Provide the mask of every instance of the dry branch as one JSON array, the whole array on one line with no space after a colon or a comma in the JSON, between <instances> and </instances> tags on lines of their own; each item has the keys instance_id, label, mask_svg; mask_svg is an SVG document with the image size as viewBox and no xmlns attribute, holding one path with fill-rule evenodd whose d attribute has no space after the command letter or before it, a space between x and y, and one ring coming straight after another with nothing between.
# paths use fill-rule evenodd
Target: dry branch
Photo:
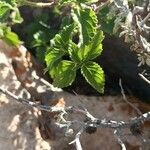
<instances>
[{"instance_id":1,"label":"dry branch","mask_svg":"<svg viewBox=\"0 0 150 150\"><path fill-rule=\"evenodd\" d=\"M129 5L129 2L126 0L115 0L113 1L116 9L120 11L119 12L115 21L115 31L118 31L118 29L122 28L122 32L120 33L120 37L124 35L125 37L125 41L131 43L132 46L131 47L132 50L136 51L139 57L139 62L140 60L139 66L144 64L148 64L146 65L150 66L150 44L148 40L149 40L150 26L149 27L150 19L150 2L149 0L141 2L143 3L143 6L135 6L133 3L133 7L132 9ZM125 21L123 21L123 18L125 18Z\"/></svg>"},{"instance_id":2,"label":"dry branch","mask_svg":"<svg viewBox=\"0 0 150 150\"><path fill-rule=\"evenodd\" d=\"M60 116L61 116L60 121L57 123L61 128L62 126L66 128L66 130L67 132L69 128L70 129L73 124L80 124L81 128L81 130L76 134L75 139L74 141L69 144L76 143L76 146L77 150L82 150L81 144L79 139L81 135L88 127L97 128L110 128L114 130L114 134L117 136L117 140L118 142L121 146L123 150L125 150L125 146L123 142L120 137L120 134L121 130L127 128L134 132L133 127L137 127L138 130L139 125L143 124L145 121L149 121L150 119L150 112L143 114L138 117L131 118L128 122L121 121L109 120L98 118L96 118L89 113L87 109L75 107L73 106L61 107L53 106L49 106L41 105L37 103L21 98L2 88L0 88L0 92L1 92L14 99L19 102L31 107L35 107L39 109L40 110L48 112L57 112L59 117ZM71 120L66 120L64 114L69 115L74 114L72 113L77 113L84 115L87 121ZM136 135L136 133L131 133L134 135ZM136 129L135 132L137 131Z\"/></svg>"}]
</instances>

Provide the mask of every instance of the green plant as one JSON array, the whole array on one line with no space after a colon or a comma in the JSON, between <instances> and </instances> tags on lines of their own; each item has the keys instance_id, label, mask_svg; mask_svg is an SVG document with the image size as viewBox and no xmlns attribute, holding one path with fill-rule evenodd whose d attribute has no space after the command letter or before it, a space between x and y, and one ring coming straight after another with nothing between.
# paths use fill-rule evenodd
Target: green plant
<instances>
[{"instance_id":1,"label":"green plant","mask_svg":"<svg viewBox=\"0 0 150 150\"><path fill-rule=\"evenodd\" d=\"M77 70L80 70L82 74L88 83L99 92L102 93L104 92L104 86L105 80L104 73L102 69L98 64L94 62L94 59L100 55L102 51L102 42L104 38L103 32L100 30L98 21L97 16L95 12L92 8L91 4L98 0L59 0L55 5L55 10L61 15L60 27L58 30L57 35L53 28L45 28L42 31L38 28L41 27L38 22L32 26L37 26L37 30L33 34L33 42L30 43L39 50L44 49L42 55L39 53L40 58L41 56L42 58L44 53L48 72L53 79L53 84L58 87L66 87L72 84L75 79ZM23 20L20 15L18 7L20 7L23 5L28 5L36 7L42 7L46 4L32 2L25 0L9 0L7 1L0 1L0 19L1 23L4 28L1 28L3 33L5 30L10 32L11 34L0 34L0 38L1 38L7 41L12 40L10 43L14 45L21 44L16 34L11 31L9 26L10 22L14 24L17 23L21 23ZM46 33L52 33L54 30L54 33L49 35ZM68 8L66 13L64 10ZM51 39L50 42L46 39Z\"/></svg>"},{"instance_id":2,"label":"green plant","mask_svg":"<svg viewBox=\"0 0 150 150\"><path fill-rule=\"evenodd\" d=\"M105 82L104 73L101 67L96 63L92 61L101 54L102 50L102 43L104 36L102 31L98 27L98 22L96 14L88 4L92 1L83 1L75 0L73 1L61 1L61 7L64 7L66 3L71 7L70 22L70 24L64 25L60 33L56 34L54 38L50 41L50 46L47 50L45 59L48 68L47 69L53 79L53 84L58 87L66 87L72 84L75 79L77 70L80 69L82 74L88 83L99 92L102 93L104 92L104 84ZM73 39L79 39L74 41Z\"/></svg>"},{"instance_id":3,"label":"green plant","mask_svg":"<svg viewBox=\"0 0 150 150\"><path fill-rule=\"evenodd\" d=\"M18 37L14 32L12 32L10 27L8 26L11 26L16 23L22 23L23 19L20 15L19 10L15 1L16 0L4 0L6 1L1 0L0 3L0 39L2 39L6 41L8 43L12 45L17 45L21 44L21 42Z\"/></svg>"}]
</instances>

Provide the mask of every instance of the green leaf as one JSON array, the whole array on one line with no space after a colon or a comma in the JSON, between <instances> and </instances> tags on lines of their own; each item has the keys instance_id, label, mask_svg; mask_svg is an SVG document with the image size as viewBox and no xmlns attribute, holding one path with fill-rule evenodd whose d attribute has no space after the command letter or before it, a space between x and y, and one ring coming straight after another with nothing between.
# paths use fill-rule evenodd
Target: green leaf
<instances>
[{"instance_id":1,"label":"green leaf","mask_svg":"<svg viewBox=\"0 0 150 150\"><path fill-rule=\"evenodd\" d=\"M46 42L48 42L48 39L46 38L48 38L46 33L43 31L40 30L34 34L33 35L34 40L32 42L32 47L46 46Z\"/></svg>"},{"instance_id":2,"label":"green leaf","mask_svg":"<svg viewBox=\"0 0 150 150\"><path fill-rule=\"evenodd\" d=\"M30 47L34 47L46 45L49 45L50 41L50 39L54 38L55 34L58 33L58 29L56 29L56 28L49 25L47 24L49 23L48 18L50 17L51 19L52 15L51 17L52 13L49 17L48 15L50 14L43 13L42 14L38 16L31 22L23 28L23 33L27 36L24 36L24 40L27 46Z\"/></svg>"},{"instance_id":3,"label":"green leaf","mask_svg":"<svg viewBox=\"0 0 150 150\"><path fill-rule=\"evenodd\" d=\"M70 16L66 16L64 17L63 18L61 23L61 27L59 28L63 29L63 27L70 25L72 22L72 18Z\"/></svg>"},{"instance_id":4,"label":"green leaf","mask_svg":"<svg viewBox=\"0 0 150 150\"><path fill-rule=\"evenodd\" d=\"M51 41L51 46L47 51L45 59L47 65L49 69L51 69L53 65L53 63L59 59L63 56L68 52L68 48L71 35L72 31L74 28L74 26L72 25L68 25L70 26L65 27L60 34L56 34L54 38Z\"/></svg>"},{"instance_id":5,"label":"green leaf","mask_svg":"<svg viewBox=\"0 0 150 150\"><path fill-rule=\"evenodd\" d=\"M81 51L80 53L81 49L79 48L78 47L74 42L70 42L69 45L69 50L68 48L69 52L69 55L72 61L77 62L75 63L80 63L82 60Z\"/></svg>"},{"instance_id":6,"label":"green leaf","mask_svg":"<svg viewBox=\"0 0 150 150\"><path fill-rule=\"evenodd\" d=\"M70 41L69 52L70 56L73 61L77 63L83 63L93 59L100 55L102 51L102 41L104 38L103 32L99 30L96 35L95 35L91 41L88 45L85 45L80 48L78 48L78 47L75 43L71 42Z\"/></svg>"},{"instance_id":7,"label":"green leaf","mask_svg":"<svg viewBox=\"0 0 150 150\"><path fill-rule=\"evenodd\" d=\"M86 45L81 49L82 57L82 59L87 61L90 60L94 59L101 54L102 50L103 50L102 47L102 42L104 38L103 32L100 30L99 30L92 40L90 44L86 46Z\"/></svg>"},{"instance_id":8,"label":"green leaf","mask_svg":"<svg viewBox=\"0 0 150 150\"><path fill-rule=\"evenodd\" d=\"M13 32L9 31L5 33L4 40L10 44L16 46L22 43L19 39L17 34Z\"/></svg>"},{"instance_id":9,"label":"green leaf","mask_svg":"<svg viewBox=\"0 0 150 150\"><path fill-rule=\"evenodd\" d=\"M89 44L89 43L91 39L95 34L96 32L97 22L97 18L95 12L90 8L85 8L83 9L79 7L77 7L72 10L72 16L74 20L77 24L79 29L79 34L80 34L79 36L80 40L79 45L85 44L85 45Z\"/></svg>"},{"instance_id":10,"label":"green leaf","mask_svg":"<svg viewBox=\"0 0 150 150\"><path fill-rule=\"evenodd\" d=\"M110 17L109 13L111 8L112 7L108 5L106 6L100 10L100 11L97 16L99 21L100 23L101 21L101 27L100 25L101 31L102 29L105 33L112 34L113 34L113 29L115 24L115 20L117 16L116 17L112 15L114 17Z\"/></svg>"},{"instance_id":11,"label":"green leaf","mask_svg":"<svg viewBox=\"0 0 150 150\"><path fill-rule=\"evenodd\" d=\"M54 79L57 73L57 69L59 64L62 60L63 59L57 59L53 64L49 70L49 73L52 79L53 78Z\"/></svg>"},{"instance_id":12,"label":"green leaf","mask_svg":"<svg viewBox=\"0 0 150 150\"><path fill-rule=\"evenodd\" d=\"M23 19L20 14L19 9L17 7L16 3L12 0L13 1L8 2L10 1L6 2L8 1L0 1L0 20L1 22L6 20L10 18L9 17L11 18L13 23L22 23ZM10 13L11 11L11 15Z\"/></svg>"},{"instance_id":13,"label":"green leaf","mask_svg":"<svg viewBox=\"0 0 150 150\"><path fill-rule=\"evenodd\" d=\"M12 6L5 2L1 2L0 0L0 21L5 21L3 20L7 19L7 17L10 11L11 7Z\"/></svg>"},{"instance_id":14,"label":"green leaf","mask_svg":"<svg viewBox=\"0 0 150 150\"><path fill-rule=\"evenodd\" d=\"M36 56L41 63L44 63L45 57L45 53L46 47L44 46L39 46L37 47L36 48Z\"/></svg>"},{"instance_id":15,"label":"green leaf","mask_svg":"<svg viewBox=\"0 0 150 150\"><path fill-rule=\"evenodd\" d=\"M85 78L88 83L99 92L102 93L104 93L104 88L105 80L104 71L102 69L97 63L93 62L89 61L91 62L89 62L85 64L81 67L81 72Z\"/></svg>"},{"instance_id":16,"label":"green leaf","mask_svg":"<svg viewBox=\"0 0 150 150\"><path fill-rule=\"evenodd\" d=\"M0 18L5 14L8 12L9 8L7 5L2 5L0 2Z\"/></svg>"},{"instance_id":17,"label":"green leaf","mask_svg":"<svg viewBox=\"0 0 150 150\"><path fill-rule=\"evenodd\" d=\"M18 8L15 8L15 9L11 14L12 21L15 23L22 23L23 22L23 18L21 16Z\"/></svg>"},{"instance_id":18,"label":"green leaf","mask_svg":"<svg viewBox=\"0 0 150 150\"><path fill-rule=\"evenodd\" d=\"M15 46L20 45L22 43L19 39L17 34L13 32L12 32L10 28L5 25L7 24L0 24L0 28L3 30L0 31L1 33L0 38L7 42L9 44Z\"/></svg>"},{"instance_id":19,"label":"green leaf","mask_svg":"<svg viewBox=\"0 0 150 150\"><path fill-rule=\"evenodd\" d=\"M57 74L55 76L53 84L54 86L59 87L61 88L66 87L72 84L72 83L75 79L76 75L75 64L71 61L64 60L60 62L57 68Z\"/></svg>"},{"instance_id":20,"label":"green leaf","mask_svg":"<svg viewBox=\"0 0 150 150\"><path fill-rule=\"evenodd\" d=\"M55 48L51 48L47 51L50 51L46 54L45 58L46 64L50 70L53 65L53 63L59 59L65 54L64 51L60 51L60 50Z\"/></svg>"},{"instance_id":21,"label":"green leaf","mask_svg":"<svg viewBox=\"0 0 150 150\"><path fill-rule=\"evenodd\" d=\"M19 1L20 0L2 0L0 1L5 1L7 3L11 4L11 5Z\"/></svg>"},{"instance_id":22,"label":"green leaf","mask_svg":"<svg viewBox=\"0 0 150 150\"><path fill-rule=\"evenodd\" d=\"M74 28L74 26L72 23L71 25L64 27L61 33L60 34L56 34L55 36L51 41L51 45L52 47L66 51L68 50L69 41L71 38L72 33Z\"/></svg>"}]
</instances>

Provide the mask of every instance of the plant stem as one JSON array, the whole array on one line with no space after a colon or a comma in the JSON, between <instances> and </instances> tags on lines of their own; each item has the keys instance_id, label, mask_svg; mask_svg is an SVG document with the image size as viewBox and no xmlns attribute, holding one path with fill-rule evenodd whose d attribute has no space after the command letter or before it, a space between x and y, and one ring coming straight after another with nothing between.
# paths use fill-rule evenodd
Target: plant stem
<instances>
[{"instance_id":1,"label":"plant stem","mask_svg":"<svg viewBox=\"0 0 150 150\"><path fill-rule=\"evenodd\" d=\"M26 0L21 0L21 3L20 1L19 6L24 6L24 5L28 6L41 8L44 7L51 7L55 4L57 3L55 2L46 3L40 2L34 2Z\"/></svg>"}]
</instances>

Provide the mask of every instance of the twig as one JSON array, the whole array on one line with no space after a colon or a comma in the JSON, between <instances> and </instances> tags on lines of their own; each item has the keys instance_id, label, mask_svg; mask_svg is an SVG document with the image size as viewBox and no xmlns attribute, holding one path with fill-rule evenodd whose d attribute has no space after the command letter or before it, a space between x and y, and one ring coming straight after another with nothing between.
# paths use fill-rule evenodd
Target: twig
<instances>
[{"instance_id":1,"label":"twig","mask_svg":"<svg viewBox=\"0 0 150 150\"><path fill-rule=\"evenodd\" d=\"M97 13L103 9L103 8L112 3L112 1L111 0L107 0L107 1L103 3L98 5L99 6L96 6L94 10L96 11L94 12L98 12Z\"/></svg>"},{"instance_id":2,"label":"twig","mask_svg":"<svg viewBox=\"0 0 150 150\"><path fill-rule=\"evenodd\" d=\"M146 36L149 32L149 23L146 24L146 22L148 22L150 17L149 6L150 1L149 0L145 1L143 1L143 5L145 2L145 6L136 6L132 8L130 8L130 6L127 0L114 0L114 6L115 4L117 10L119 10L119 13L117 13L118 16L115 20L115 22L114 31L118 31L118 28L119 30L121 26L123 30L120 34L120 36L123 35L125 36L125 42L131 43L132 44L131 48L139 54L143 59L141 60L144 62L139 64L145 64L147 59L143 56L145 56L145 53L148 57L150 54L150 45L147 39L146 40ZM123 18L126 18L124 22L123 19ZM119 20L118 18L120 18L120 20ZM118 22L117 22L118 20L120 21ZM112 9L113 11L113 6Z\"/></svg>"},{"instance_id":3,"label":"twig","mask_svg":"<svg viewBox=\"0 0 150 150\"><path fill-rule=\"evenodd\" d=\"M140 73L139 72L139 76L145 81L149 84L150 84L150 80L148 80L145 76Z\"/></svg>"},{"instance_id":4,"label":"twig","mask_svg":"<svg viewBox=\"0 0 150 150\"><path fill-rule=\"evenodd\" d=\"M122 149L122 150L126 150L126 147L121 138L120 134L120 130L115 130L114 133L115 137L116 136L118 143L119 145L120 143L120 145Z\"/></svg>"},{"instance_id":5,"label":"twig","mask_svg":"<svg viewBox=\"0 0 150 150\"><path fill-rule=\"evenodd\" d=\"M21 6L26 5L24 6L37 7L41 8L44 7L51 7L55 4L57 3L55 2L44 3L42 2L34 2L26 0L22 0L19 4Z\"/></svg>"},{"instance_id":6,"label":"twig","mask_svg":"<svg viewBox=\"0 0 150 150\"><path fill-rule=\"evenodd\" d=\"M146 17L141 21L140 25L143 26L150 17L150 13L148 13Z\"/></svg>"},{"instance_id":7,"label":"twig","mask_svg":"<svg viewBox=\"0 0 150 150\"><path fill-rule=\"evenodd\" d=\"M140 115L143 113L136 107L131 103L128 101L123 88L122 83L121 77L119 80L119 85L121 89L121 93L123 97L123 100L135 110L136 110L136 112Z\"/></svg>"},{"instance_id":8,"label":"twig","mask_svg":"<svg viewBox=\"0 0 150 150\"><path fill-rule=\"evenodd\" d=\"M14 99L19 102L24 104L28 106L37 108L37 109L49 112L63 112L64 110L64 108L60 107L53 107L42 105L39 104L25 99L23 98L21 98L12 93L11 92L0 87L0 92L1 92Z\"/></svg>"},{"instance_id":9,"label":"twig","mask_svg":"<svg viewBox=\"0 0 150 150\"><path fill-rule=\"evenodd\" d=\"M41 110L49 112L55 112L60 113L64 112L71 113L81 113L87 117L88 119L88 123L84 122L83 123L85 126L101 128L105 127L106 128L114 128L112 129L121 128L126 128L131 126L131 125L136 123L139 124L143 123L145 121L150 120L150 112L141 115L141 116L133 118L128 122L120 121L109 120L103 119L99 119L94 117L86 110L81 109L76 107L70 106L66 107L48 106L38 104L22 98L20 98L12 93L0 87L0 92L1 92L14 99L26 105L31 107L35 107Z\"/></svg>"},{"instance_id":10,"label":"twig","mask_svg":"<svg viewBox=\"0 0 150 150\"><path fill-rule=\"evenodd\" d=\"M55 123L61 127L65 127L69 132L69 129L73 124L78 123L80 124L80 130L76 135L75 140L70 143L70 144L75 143L76 145L76 149L78 150L82 150L82 147L80 142L80 138L81 134L85 131L85 129L89 127L102 128L111 128L115 130L115 134L117 134L118 138L117 137L118 141L122 148L122 150L126 150L125 147L124 143L122 141L118 132L119 131L122 129L127 128L131 129L134 125L138 125L137 126L145 122L146 121L150 120L150 112L145 113L138 117L132 118L127 122L121 121L109 120L96 118L89 113L87 109L83 109L76 107L70 106L66 107L48 106L38 104L22 98L20 98L12 93L2 88L0 88L0 92L1 92L14 99L19 102L31 107L35 107L41 110L49 112L56 112L60 115L58 116L64 117L63 113L64 114L70 114L75 113L84 115L87 119L87 121L83 120L82 121L78 120L72 120L68 121L65 119L60 118L61 121L62 119L62 123Z\"/></svg>"},{"instance_id":11,"label":"twig","mask_svg":"<svg viewBox=\"0 0 150 150\"><path fill-rule=\"evenodd\" d=\"M14 99L19 102L20 102L26 105L31 107L35 107L41 110L49 112L55 112L60 113L64 112L71 113L81 113L87 117L88 119L88 123L87 123L83 121L83 123L85 126L89 126L103 128L101 127L110 128L114 128L112 129L121 128L125 128L129 127L133 124L140 124L146 121L150 120L150 112L145 113L138 117L132 118L129 122L119 121L109 120L103 119L99 119L94 117L86 110L81 109L77 107L71 106L66 107L48 106L38 104L22 98L20 98L12 93L0 87L0 92L1 92Z\"/></svg>"},{"instance_id":12,"label":"twig","mask_svg":"<svg viewBox=\"0 0 150 150\"><path fill-rule=\"evenodd\" d=\"M72 144L75 143L76 145L76 149L78 150L82 150L82 147L80 141L80 137L83 132L84 132L84 128L83 128L76 134L75 139L76 140L74 140L68 144Z\"/></svg>"}]
</instances>

